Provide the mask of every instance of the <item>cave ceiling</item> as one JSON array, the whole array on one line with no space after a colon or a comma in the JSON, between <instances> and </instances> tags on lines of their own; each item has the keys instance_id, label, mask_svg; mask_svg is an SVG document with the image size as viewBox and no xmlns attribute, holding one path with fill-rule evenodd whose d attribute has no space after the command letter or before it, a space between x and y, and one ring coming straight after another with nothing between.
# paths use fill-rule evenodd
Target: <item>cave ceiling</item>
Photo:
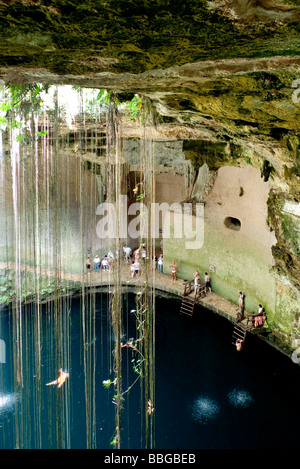
<instances>
[{"instance_id":1,"label":"cave ceiling","mask_svg":"<svg viewBox=\"0 0 300 469\"><path fill-rule=\"evenodd\" d=\"M159 115L157 133L158 137L230 142L241 147L256 148L275 168L281 165L276 156L280 152L294 179L291 184L293 195L298 197L299 166L300 78L300 6L298 0L117 0L79 2L63 0L0 0L0 81L12 85L36 82L47 84L63 84L110 89L119 94L138 93L151 99Z\"/></svg>"}]
</instances>

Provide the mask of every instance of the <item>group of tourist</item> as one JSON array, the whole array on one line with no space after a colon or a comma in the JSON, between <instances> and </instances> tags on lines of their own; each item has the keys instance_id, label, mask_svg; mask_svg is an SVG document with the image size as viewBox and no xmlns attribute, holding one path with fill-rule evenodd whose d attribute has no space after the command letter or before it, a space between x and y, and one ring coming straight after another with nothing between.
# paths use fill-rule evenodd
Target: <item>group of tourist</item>
<instances>
[{"instance_id":1,"label":"group of tourist","mask_svg":"<svg viewBox=\"0 0 300 469\"><path fill-rule=\"evenodd\" d=\"M134 261L131 262L130 269L130 274L132 278L137 277L139 276L140 272L140 258L144 264L145 261L146 263L147 254L146 250L145 245L142 245L141 249L139 248L135 250L133 254L134 256ZM153 258L153 268L155 271L158 267L158 271L161 275L163 272L163 254L161 253L158 258L156 254L155 254ZM131 259L132 253L131 249L129 248L131 252L127 251L127 246L126 249L126 255L124 258L127 262Z\"/></svg>"},{"instance_id":2,"label":"group of tourist","mask_svg":"<svg viewBox=\"0 0 300 469\"><path fill-rule=\"evenodd\" d=\"M138 277L140 273L141 261L145 264L147 257L147 253L145 244L143 244L133 251L128 245L124 245L122 249L123 251L123 259L125 263L130 263L130 274L132 278ZM94 272L100 272L100 270L107 270L112 271L114 262L118 254L117 251L109 251L101 260L97 254L93 260L94 266ZM156 269L158 265L158 272L163 274L163 254L161 253L158 258L155 254L153 261L153 268ZM92 263L90 255L86 261L86 266L87 274L90 274Z\"/></svg>"},{"instance_id":3,"label":"group of tourist","mask_svg":"<svg viewBox=\"0 0 300 469\"><path fill-rule=\"evenodd\" d=\"M145 264L147 257L147 253L145 243L133 251L127 244L122 247L123 253L123 261L130 264L130 274L131 278L139 277L141 270L141 261ZM100 270L105 270L112 271L115 258L118 254L117 251L109 251L101 260L96 253L94 260L93 260L95 272L100 272ZM153 260L153 268L158 270L158 274L163 274L163 253L161 252L159 256L155 254ZM197 269L194 274L194 294L196 296L201 284L201 275ZM178 267L175 261L169 266L171 269L171 275L172 283L177 282L177 273ZM205 292L211 292L211 280L209 275L206 271L204 275L205 288ZM91 270L91 257L88 257L86 264L87 273L89 274Z\"/></svg>"},{"instance_id":4,"label":"group of tourist","mask_svg":"<svg viewBox=\"0 0 300 469\"><path fill-rule=\"evenodd\" d=\"M101 260L97 254L96 253L94 260L93 259L95 273L96 272L100 272L100 269L112 271L116 253L115 254L111 251L109 251L107 255L105 255ZM86 264L87 273L89 274L90 273L91 265L91 259L92 258L88 257Z\"/></svg>"},{"instance_id":5,"label":"group of tourist","mask_svg":"<svg viewBox=\"0 0 300 469\"><path fill-rule=\"evenodd\" d=\"M123 247L124 259L127 262L131 262L130 267L130 274L131 278L138 277L140 276L140 271L141 267L140 260L144 262L146 262L147 253L146 249L145 244L142 244L141 246L136 249L135 249L132 254L132 249L128 246L127 245Z\"/></svg>"},{"instance_id":6,"label":"group of tourist","mask_svg":"<svg viewBox=\"0 0 300 469\"><path fill-rule=\"evenodd\" d=\"M122 249L123 251L123 261L130 264L130 274L131 278L138 277L140 276L141 268L140 260L144 263L146 262L147 254L145 244L143 244L133 251L128 245L124 245ZM110 251L101 260L97 254L93 260L95 272L100 272L100 270L107 270L112 271L114 262L117 255L117 251L114 252ZM158 270L158 274L163 274L163 254L161 253L158 257L155 253L153 260L153 268ZM201 277L197 269L194 274L194 291L196 295L201 283ZM177 281L177 273L178 267L174 260L170 266L171 270L171 277L173 283ZM205 272L204 279L206 292L211 292L211 279L207 272ZM92 264L91 257L88 257L86 264L87 273L90 273ZM162 243L161 248L162 250Z\"/></svg>"}]
</instances>

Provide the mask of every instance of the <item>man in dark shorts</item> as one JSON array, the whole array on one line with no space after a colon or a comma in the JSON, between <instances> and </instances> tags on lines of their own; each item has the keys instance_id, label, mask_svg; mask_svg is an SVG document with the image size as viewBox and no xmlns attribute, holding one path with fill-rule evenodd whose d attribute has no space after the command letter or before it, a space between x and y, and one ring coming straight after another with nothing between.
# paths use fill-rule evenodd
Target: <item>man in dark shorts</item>
<instances>
[{"instance_id":1,"label":"man in dark shorts","mask_svg":"<svg viewBox=\"0 0 300 469\"><path fill-rule=\"evenodd\" d=\"M205 282L206 294L208 289L211 294L212 289L211 288L211 283L210 283L211 281L210 277L206 271L205 274Z\"/></svg>"}]
</instances>

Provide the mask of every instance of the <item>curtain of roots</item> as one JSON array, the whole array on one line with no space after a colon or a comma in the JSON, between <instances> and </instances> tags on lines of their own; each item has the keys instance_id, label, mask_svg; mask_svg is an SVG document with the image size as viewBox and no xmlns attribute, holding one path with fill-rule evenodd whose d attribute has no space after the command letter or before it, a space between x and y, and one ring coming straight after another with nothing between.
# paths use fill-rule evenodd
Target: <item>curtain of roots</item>
<instances>
[{"instance_id":1,"label":"curtain of roots","mask_svg":"<svg viewBox=\"0 0 300 469\"><path fill-rule=\"evenodd\" d=\"M109 247L117 254L108 286L109 296L96 294L85 270L86 256L92 254L87 241L86 229L87 221L93 220L96 226L95 208L99 202L107 201L114 204L117 222L123 215L122 196L128 194L128 164L122 151L122 133L118 108L113 95L105 108L98 102L87 105L84 89L78 93L79 111L73 119L72 128L67 128L65 121L65 109L60 105L58 88L54 88L52 112L43 108L38 111L28 103L19 111L11 110L7 123L19 122L23 127L21 139L19 128L13 125L0 132L0 178L3 189L1 203L2 216L6 224L6 248L5 259L1 258L3 275L1 281L10 282L11 295L8 308L11 320L12 362L14 390L14 448L72 448L71 431L75 418L72 412L73 391L71 349L71 313L73 292L79 292L81 307L81 334L80 338L81 356L84 378L85 428L86 436L84 446L91 448L99 447L96 436L97 422L96 396L98 386L96 370L103 365L102 357L96 357L96 302L107 302L114 342L108 351L114 389L115 432L110 441L117 449L122 447L122 431L125 425L130 426L130 417L123 421L122 412L133 386L140 386L141 418L141 447L154 448L155 386L155 294L153 260L155 253L155 240L151 233L155 231L155 219L150 208L155 199L153 139L150 132L154 123L150 104L145 100L138 124L140 131L140 162L135 174L140 189L139 194L141 229L137 242L140 248L144 245L147 253L142 275L136 282L136 346L132 353L137 379L132 383L123 383L122 374L125 363L121 342L124 335L124 316L128 313L123 305L129 292L121 277L122 235L118 221L116 225L116 236ZM74 253L72 249L74 226L78 222L80 235L75 250L82 266L79 274L73 265ZM61 387L47 387L46 398L43 392L44 385L56 379L61 369L69 372L70 376ZM0 366L0 394L5 395L5 382L2 363ZM47 436L43 435L42 424L46 412ZM105 164L99 165L93 155L105 158ZM5 446L6 431L4 423L0 428ZM103 134L107 144L103 146ZM87 173L95 175L91 180ZM86 154L93 156L88 161ZM101 335L107 332L101 328Z\"/></svg>"}]
</instances>

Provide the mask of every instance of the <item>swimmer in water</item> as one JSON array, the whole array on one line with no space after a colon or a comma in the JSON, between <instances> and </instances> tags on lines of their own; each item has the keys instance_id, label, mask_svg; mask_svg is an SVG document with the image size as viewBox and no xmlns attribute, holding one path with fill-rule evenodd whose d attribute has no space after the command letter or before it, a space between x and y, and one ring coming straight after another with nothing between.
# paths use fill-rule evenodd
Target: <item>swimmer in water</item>
<instances>
[{"instance_id":1,"label":"swimmer in water","mask_svg":"<svg viewBox=\"0 0 300 469\"><path fill-rule=\"evenodd\" d=\"M62 370L62 368L58 371L60 372L59 377L55 380L51 382L46 384L47 386L52 385L58 385L58 388L60 388L64 383L69 376L69 373Z\"/></svg>"},{"instance_id":2,"label":"swimmer in water","mask_svg":"<svg viewBox=\"0 0 300 469\"><path fill-rule=\"evenodd\" d=\"M154 411L154 407L150 399L148 401L148 407L147 412L150 416Z\"/></svg>"},{"instance_id":3,"label":"swimmer in water","mask_svg":"<svg viewBox=\"0 0 300 469\"><path fill-rule=\"evenodd\" d=\"M243 346L244 340L238 339L237 338L235 345L236 345L236 349L237 351L241 351Z\"/></svg>"}]
</instances>

